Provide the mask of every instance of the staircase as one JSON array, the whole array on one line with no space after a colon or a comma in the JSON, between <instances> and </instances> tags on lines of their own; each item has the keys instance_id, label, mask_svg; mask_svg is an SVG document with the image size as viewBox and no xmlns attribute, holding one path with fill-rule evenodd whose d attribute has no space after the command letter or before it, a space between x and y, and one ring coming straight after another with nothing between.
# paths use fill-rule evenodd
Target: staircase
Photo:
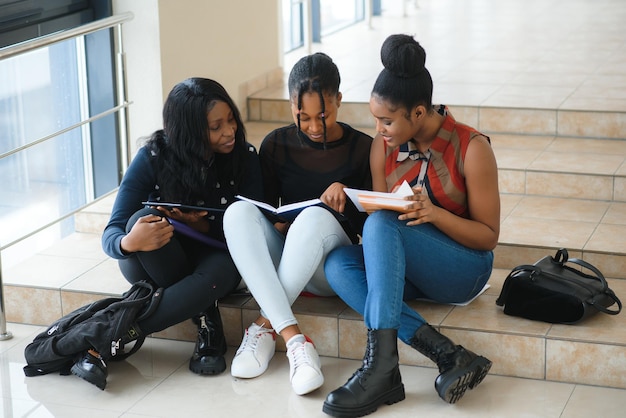
<instances>
[{"instance_id":1,"label":"staircase","mask_svg":"<svg viewBox=\"0 0 626 418\"><path fill-rule=\"evenodd\" d=\"M455 341L493 360L492 374L621 388L626 388L626 315L611 316L599 314L582 324L574 326L554 325L506 316L495 303L505 277L515 265L531 263L561 247L568 248L571 257L581 258L599 267L609 279L610 285L626 303L626 209L626 113L450 106L456 119L475 127L490 136L498 160L502 208L500 241L495 251L495 267L488 291L465 307L418 302L410 302L429 322ZM108 219L114 196L110 196L76 216L77 232L53 247L4 272L7 321L43 325L84 304L111 294L120 294L128 288L114 261L107 258L100 248L100 233ZM293 305L303 330L314 340L321 355L357 359L363 357L366 335L362 318L337 298L315 298L301 297ZM249 121L246 125L251 143L258 145L267 132L292 120L282 85L255 93L248 100ZM249 295L228 296L220 305L229 346L238 347L244 329L258 315L258 306ZM370 134L374 134L367 101L343 102L341 108L341 119ZM195 328L189 321L158 333L153 337L195 340ZM432 367L432 362L400 343L400 357L403 364ZM285 350L284 343L279 339L278 350Z\"/></svg>"}]
</instances>

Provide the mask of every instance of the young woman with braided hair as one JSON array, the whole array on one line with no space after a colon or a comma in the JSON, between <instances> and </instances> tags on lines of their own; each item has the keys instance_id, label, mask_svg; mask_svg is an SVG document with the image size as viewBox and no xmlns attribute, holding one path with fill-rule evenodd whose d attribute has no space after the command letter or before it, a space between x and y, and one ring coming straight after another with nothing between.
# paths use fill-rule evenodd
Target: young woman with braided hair
<instances>
[{"instance_id":1,"label":"young woman with braided hair","mask_svg":"<svg viewBox=\"0 0 626 418\"><path fill-rule=\"evenodd\" d=\"M405 395L398 365L397 338L430 359L438 366L440 374L435 381L435 388L444 402L453 403L482 382L491 367L491 361L456 344L427 323L425 319L402 300L425 298L442 303L457 303L469 301L480 292L491 275L494 249L498 241L500 222L500 206L496 160L488 138L472 128L456 121L446 106L432 106L433 83L425 64L426 53L420 44L409 35L391 35L382 43L381 56L384 67L374 85L370 101L370 110L376 121L377 134L372 145L370 160L374 191L389 192L406 180L413 188L415 194L407 198L407 214L382 209L371 214L365 222L361 245L338 248L328 255L325 268L330 285L345 302L364 316L368 339L362 365L345 384L328 395L323 407L325 413L339 417L359 417L373 412L381 405L402 401Z\"/></svg>"},{"instance_id":2,"label":"young woman with braided hair","mask_svg":"<svg viewBox=\"0 0 626 418\"><path fill-rule=\"evenodd\" d=\"M320 387L324 381L317 352L311 340L303 334L290 307L303 290L318 296L335 295L326 280L323 269L325 257L332 249L357 242L365 217L350 203L343 191L344 187L371 189L371 177L368 160L372 137L336 120L342 96L339 90L340 74L332 59L321 52L300 58L290 73L288 83L293 124L275 130L264 138L259 151L266 203L276 206L317 198L336 211L343 214L341 222L329 210L316 206L306 208L290 223L265 215L253 204L241 200L230 206L224 215L224 232L233 259L250 291L261 308L260 316L246 329L244 337L231 366L231 373L234 377L251 378L259 376L266 370L275 350L276 332L285 340L290 364L290 381L295 392L301 396Z\"/></svg>"}]
</instances>

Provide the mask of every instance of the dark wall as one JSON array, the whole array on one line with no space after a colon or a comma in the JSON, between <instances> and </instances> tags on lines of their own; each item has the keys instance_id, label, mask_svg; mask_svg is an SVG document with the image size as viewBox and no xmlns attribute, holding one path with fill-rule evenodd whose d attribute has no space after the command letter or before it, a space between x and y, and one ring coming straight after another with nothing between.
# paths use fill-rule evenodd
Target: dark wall
<instances>
[{"instance_id":1,"label":"dark wall","mask_svg":"<svg viewBox=\"0 0 626 418\"><path fill-rule=\"evenodd\" d=\"M72 28L106 17L111 16L112 10L111 0L0 0L0 48L66 29Z\"/></svg>"}]
</instances>

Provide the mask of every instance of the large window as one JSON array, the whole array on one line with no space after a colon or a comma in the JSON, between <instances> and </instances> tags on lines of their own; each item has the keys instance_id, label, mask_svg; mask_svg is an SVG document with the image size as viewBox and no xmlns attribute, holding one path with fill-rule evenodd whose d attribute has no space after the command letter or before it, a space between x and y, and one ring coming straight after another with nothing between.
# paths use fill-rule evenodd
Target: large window
<instances>
[{"instance_id":1,"label":"large window","mask_svg":"<svg viewBox=\"0 0 626 418\"><path fill-rule=\"evenodd\" d=\"M117 113L108 113L117 104L112 29L103 29L90 34L69 39L0 60L0 155L6 155L0 161L0 246L4 246L58 219L116 188L120 178L119 138ZM2 252L2 266L6 267L18 262L33 252L74 231L73 217L67 219L27 240Z\"/></svg>"},{"instance_id":2,"label":"large window","mask_svg":"<svg viewBox=\"0 0 626 418\"><path fill-rule=\"evenodd\" d=\"M364 19L364 2L369 0L282 0L282 22L284 53L304 46L307 36L311 37L310 42L321 42L322 37L353 24ZM311 34L306 33L307 27Z\"/></svg>"}]
</instances>

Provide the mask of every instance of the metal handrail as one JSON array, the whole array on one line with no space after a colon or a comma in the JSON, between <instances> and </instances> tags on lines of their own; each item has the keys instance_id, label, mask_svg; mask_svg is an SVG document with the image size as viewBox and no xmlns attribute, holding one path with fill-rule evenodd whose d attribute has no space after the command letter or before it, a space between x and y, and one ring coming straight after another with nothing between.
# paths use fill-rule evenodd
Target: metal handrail
<instances>
[{"instance_id":1,"label":"metal handrail","mask_svg":"<svg viewBox=\"0 0 626 418\"><path fill-rule=\"evenodd\" d=\"M79 27L56 32L30 40L8 46L0 49L0 60L14 56L69 39L77 37L115 26L130 20L134 17L133 13L128 12L105 18L83 25Z\"/></svg>"},{"instance_id":2,"label":"metal handrail","mask_svg":"<svg viewBox=\"0 0 626 418\"><path fill-rule=\"evenodd\" d=\"M44 142L48 140L68 132L79 127L90 123L126 108L130 105L130 102L125 102L122 104L93 116L89 118L48 135L13 149L0 155L0 160L7 157Z\"/></svg>"},{"instance_id":3,"label":"metal handrail","mask_svg":"<svg viewBox=\"0 0 626 418\"><path fill-rule=\"evenodd\" d=\"M65 30L9 46L0 49L0 60L6 59L66 40L86 35L104 29L116 27L117 40L116 45L118 58L117 63L117 74L123 76L123 59L119 56L123 55L120 32L121 24L132 19L134 16L131 11L92 22L79 27ZM109 110L101 113L70 127L65 128L52 134L0 155L0 159L53 138L79 126L88 123L112 113L119 112L123 110L127 111L130 103L126 101L125 80L117 78L117 87L120 98L120 104ZM0 341L12 338L12 334L6 330L6 318L5 313L2 274L1 252L5 249L75 214L87 206L85 205L66 214L28 234L0 248ZM125 125L126 115L122 113L120 118ZM125 131L122 135L122 141L128 140ZM107 196L101 196L97 201ZM124 145L122 151L126 151Z\"/></svg>"}]
</instances>

